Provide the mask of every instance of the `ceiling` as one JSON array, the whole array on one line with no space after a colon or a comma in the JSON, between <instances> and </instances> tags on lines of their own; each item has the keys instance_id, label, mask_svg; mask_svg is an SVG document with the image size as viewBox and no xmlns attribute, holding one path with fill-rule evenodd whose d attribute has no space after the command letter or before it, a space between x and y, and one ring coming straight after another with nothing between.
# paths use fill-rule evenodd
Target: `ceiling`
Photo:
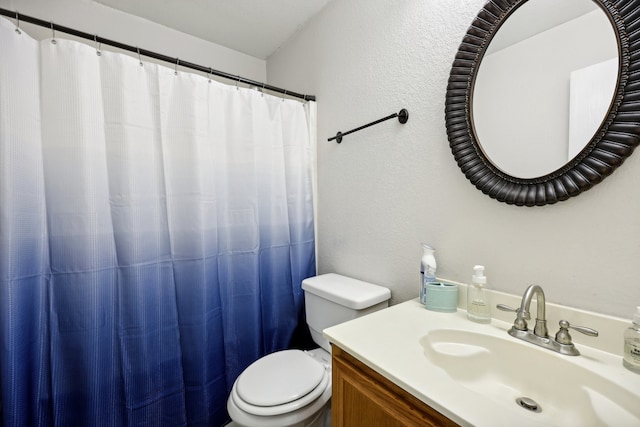
<instances>
[{"instance_id":1,"label":"ceiling","mask_svg":"<svg viewBox=\"0 0 640 427\"><path fill-rule=\"evenodd\" d=\"M301 27L325 6L331 0L161 0L96 0L96 2L200 38L261 59L265 59L274 52Z\"/></svg>"}]
</instances>

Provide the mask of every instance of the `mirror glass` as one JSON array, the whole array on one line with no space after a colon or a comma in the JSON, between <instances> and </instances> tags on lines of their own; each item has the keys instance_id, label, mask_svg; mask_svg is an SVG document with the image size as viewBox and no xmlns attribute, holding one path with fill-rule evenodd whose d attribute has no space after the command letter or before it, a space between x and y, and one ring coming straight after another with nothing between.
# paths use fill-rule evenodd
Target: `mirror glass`
<instances>
[{"instance_id":1,"label":"mirror glass","mask_svg":"<svg viewBox=\"0 0 640 427\"><path fill-rule=\"evenodd\" d=\"M583 150L601 126L611 106L616 90L619 71L618 46L615 30L606 13L593 0L528 0L512 13L497 31L480 63L472 90L470 115L476 139L485 155L496 168L511 176L526 179L541 177L557 170L565 165Z\"/></svg>"}]
</instances>

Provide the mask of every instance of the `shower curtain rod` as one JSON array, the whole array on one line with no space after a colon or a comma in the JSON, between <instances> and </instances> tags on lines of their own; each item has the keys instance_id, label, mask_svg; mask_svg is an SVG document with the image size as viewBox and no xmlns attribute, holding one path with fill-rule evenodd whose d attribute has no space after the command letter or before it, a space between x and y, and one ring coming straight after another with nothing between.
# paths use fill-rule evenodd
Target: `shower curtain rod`
<instances>
[{"instance_id":1,"label":"shower curtain rod","mask_svg":"<svg viewBox=\"0 0 640 427\"><path fill-rule=\"evenodd\" d=\"M26 22L43 27L93 41L98 44L102 44L107 45L128 51L147 57L152 58L184 67L231 80L259 88L263 90L280 93L287 96L298 98L308 101L316 101L316 96L301 94L270 85L220 71L207 67L185 61L148 50L125 44L67 27L9 10L0 8L0 14L17 20L18 29L20 21Z\"/></svg>"}]
</instances>

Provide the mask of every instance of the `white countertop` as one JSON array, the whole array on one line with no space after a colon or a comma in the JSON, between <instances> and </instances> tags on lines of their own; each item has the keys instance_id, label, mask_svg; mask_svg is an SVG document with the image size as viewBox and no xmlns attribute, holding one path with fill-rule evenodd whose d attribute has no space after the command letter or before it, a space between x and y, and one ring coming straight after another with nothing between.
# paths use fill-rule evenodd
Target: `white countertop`
<instances>
[{"instance_id":1,"label":"white countertop","mask_svg":"<svg viewBox=\"0 0 640 427\"><path fill-rule=\"evenodd\" d=\"M550 351L508 336L507 332L512 323L494 319L490 324L478 324L467 320L465 311L460 309L455 313L441 313L428 310L415 299L324 330L324 335L331 341L394 383L462 426L541 426L540 415L526 411L515 404L498 402L475 392L455 381L444 369L431 363L425 355L425 336L434 329L460 329L514 340L524 346L531 346L531 351ZM606 377L631 390L640 390L640 376L622 368L621 356L575 343L582 355L573 357L557 355L562 358L569 357L571 361L588 369L606 369ZM550 334L555 333L556 328L549 324ZM558 381L551 374L549 381ZM508 358L509 354L498 356ZM622 344L622 336L618 337ZM565 421L561 425L567 425Z\"/></svg>"}]
</instances>

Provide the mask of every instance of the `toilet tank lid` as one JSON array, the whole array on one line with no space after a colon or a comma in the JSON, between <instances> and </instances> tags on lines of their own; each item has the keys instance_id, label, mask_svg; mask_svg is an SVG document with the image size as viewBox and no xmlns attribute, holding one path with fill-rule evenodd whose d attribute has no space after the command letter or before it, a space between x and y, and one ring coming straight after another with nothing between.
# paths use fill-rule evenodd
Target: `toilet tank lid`
<instances>
[{"instance_id":1,"label":"toilet tank lid","mask_svg":"<svg viewBox=\"0 0 640 427\"><path fill-rule=\"evenodd\" d=\"M337 274L333 273L328 273L304 279L302 282L302 289L305 291L349 308L358 310L365 309L379 303L390 299L391 294L388 288Z\"/></svg>"}]
</instances>

